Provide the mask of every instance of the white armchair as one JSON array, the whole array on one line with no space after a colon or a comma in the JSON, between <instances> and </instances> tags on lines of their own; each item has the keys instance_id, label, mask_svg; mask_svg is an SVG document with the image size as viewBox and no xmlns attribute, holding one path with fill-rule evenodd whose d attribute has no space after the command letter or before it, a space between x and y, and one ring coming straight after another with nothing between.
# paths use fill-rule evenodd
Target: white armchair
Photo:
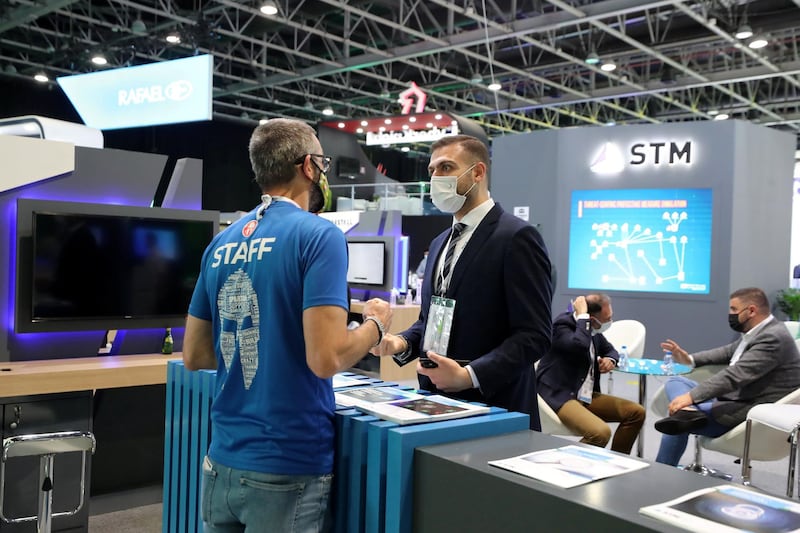
<instances>
[{"instance_id":1,"label":"white armchair","mask_svg":"<svg viewBox=\"0 0 800 533\"><path fill-rule=\"evenodd\" d=\"M788 452L789 460L786 491L786 495L791 498L793 494L798 443L798 437L800 433L800 405L793 403L784 403L780 404L761 404L754 407L748 412L746 423L742 463L744 483L749 485L749 464L752 454L751 450L755 447L762 453L764 448L768 447L773 456L784 457ZM780 432L769 442L765 443L765 432L773 433L775 431ZM800 493L800 484L797 491ZM789 444L787 448L787 439Z\"/></svg>"},{"instance_id":2,"label":"white armchair","mask_svg":"<svg viewBox=\"0 0 800 533\"><path fill-rule=\"evenodd\" d=\"M605 338L619 351L622 346L627 346L628 352L628 356L632 358L642 358L644 352L646 333L646 327L640 322L635 320L625 319L612 322L612 324L604 334Z\"/></svg>"}]
</instances>

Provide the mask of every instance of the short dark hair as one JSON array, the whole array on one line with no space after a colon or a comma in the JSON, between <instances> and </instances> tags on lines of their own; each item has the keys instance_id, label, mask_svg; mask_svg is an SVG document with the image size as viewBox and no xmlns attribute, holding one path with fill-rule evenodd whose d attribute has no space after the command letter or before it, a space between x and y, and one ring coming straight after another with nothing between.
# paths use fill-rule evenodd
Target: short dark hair
<instances>
[{"instance_id":1,"label":"short dark hair","mask_svg":"<svg viewBox=\"0 0 800 533\"><path fill-rule=\"evenodd\" d=\"M455 144L460 145L464 151L468 153L474 158L474 162L483 162L489 169L490 163L490 159L488 147L485 143L475 137L467 135L458 135L454 136L447 136L438 140L431 145L431 152L441 148Z\"/></svg>"},{"instance_id":2,"label":"short dark hair","mask_svg":"<svg viewBox=\"0 0 800 533\"><path fill-rule=\"evenodd\" d=\"M770 308L769 301L766 295L762 289L754 287L748 287L746 288L742 288L735 291L730 295L730 299L738 299L748 305L754 305L758 308L760 312L765 313L769 312Z\"/></svg>"},{"instance_id":3,"label":"short dark hair","mask_svg":"<svg viewBox=\"0 0 800 533\"><path fill-rule=\"evenodd\" d=\"M316 134L313 128L306 123L297 120L281 118L271 119L255 128L251 136L249 144L249 155L256 182L263 191L275 186L289 184L296 174L295 161L304 154L313 153L317 150Z\"/></svg>"},{"instance_id":4,"label":"short dark hair","mask_svg":"<svg viewBox=\"0 0 800 533\"><path fill-rule=\"evenodd\" d=\"M594 293L588 294L585 297L587 304L587 311L590 315L594 315L600 312L604 306L610 303L610 297L603 293Z\"/></svg>"}]
</instances>

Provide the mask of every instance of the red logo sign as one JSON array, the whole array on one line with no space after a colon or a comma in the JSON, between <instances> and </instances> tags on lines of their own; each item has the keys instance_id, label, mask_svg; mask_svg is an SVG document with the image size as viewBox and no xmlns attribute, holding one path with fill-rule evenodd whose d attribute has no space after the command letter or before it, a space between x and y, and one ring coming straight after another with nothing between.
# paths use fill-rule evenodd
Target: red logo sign
<instances>
[{"instance_id":1,"label":"red logo sign","mask_svg":"<svg viewBox=\"0 0 800 533\"><path fill-rule=\"evenodd\" d=\"M242 230L242 234L245 238L249 238L253 233L257 227L258 223L256 220L251 220L244 226Z\"/></svg>"},{"instance_id":2,"label":"red logo sign","mask_svg":"<svg viewBox=\"0 0 800 533\"><path fill-rule=\"evenodd\" d=\"M409 114L414 103L414 96L417 100L415 109L415 113L423 113L425 108L427 97L425 93L412 81L410 88L400 93L398 101L402 106L402 114L405 115Z\"/></svg>"}]
</instances>

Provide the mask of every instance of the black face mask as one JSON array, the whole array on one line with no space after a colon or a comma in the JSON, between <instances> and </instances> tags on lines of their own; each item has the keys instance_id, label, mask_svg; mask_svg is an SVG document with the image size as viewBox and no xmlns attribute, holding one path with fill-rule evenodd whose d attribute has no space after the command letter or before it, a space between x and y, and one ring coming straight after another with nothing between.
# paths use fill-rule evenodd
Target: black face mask
<instances>
[{"instance_id":1,"label":"black face mask","mask_svg":"<svg viewBox=\"0 0 800 533\"><path fill-rule=\"evenodd\" d=\"M737 332L741 332L744 330L745 324L740 321L738 317L739 317L739 313L730 313L728 316L728 321L729 325L733 330Z\"/></svg>"},{"instance_id":2,"label":"black face mask","mask_svg":"<svg viewBox=\"0 0 800 533\"><path fill-rule=\"evenodd\" d=\"M325 204L325 195L323 187L327 185L327 178L324 173L320 172L320 176L316 182L312 182L310 186L309 205L308 211L312 213L319 213L323 211Z\"/></svg>"}]
</instances>

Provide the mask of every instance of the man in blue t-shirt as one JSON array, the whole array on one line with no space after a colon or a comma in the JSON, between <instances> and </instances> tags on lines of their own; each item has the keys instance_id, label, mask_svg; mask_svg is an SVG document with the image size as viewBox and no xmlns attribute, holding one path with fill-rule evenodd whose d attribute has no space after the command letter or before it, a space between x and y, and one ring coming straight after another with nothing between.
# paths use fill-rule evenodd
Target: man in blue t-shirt
<instances>
[{"instance_id":1,"label":"man in blue t-shirt","mask_svg":"<svg viewBox=\"0 0 800 533\"><path fill-rule=\"evenodd\" d=\"M211 410L212 440L203 468L204 486L202 516L206 532L261 530L266 526L275 531L323 531L331 524L328 509L334 446L334 399L330 377L352 366L380 341L392 317L388 303L377 298L366 302L363 325L348 331L347 252L344 234L328 221L312 214L322 210L329 158L325 156L313 129L303 122L275 118L255 128L248 147L255 178L263 192L262 204L216 237L204 253L201 272L189 307L183 349L183 360L188 369L217 369L216 393Z\"/></svg>"}]
</instances>

